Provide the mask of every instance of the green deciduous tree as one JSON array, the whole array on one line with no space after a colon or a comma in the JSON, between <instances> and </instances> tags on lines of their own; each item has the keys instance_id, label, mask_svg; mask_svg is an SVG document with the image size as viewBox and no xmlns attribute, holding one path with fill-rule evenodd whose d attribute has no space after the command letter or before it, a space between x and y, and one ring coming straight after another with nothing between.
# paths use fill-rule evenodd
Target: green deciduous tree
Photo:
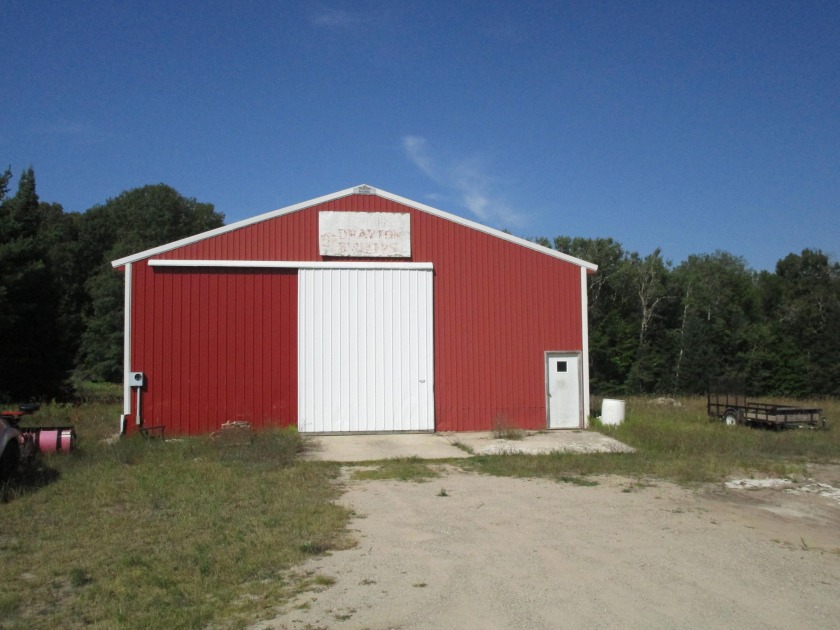
<instances>
[{"instance_id":1,"label":"green deciduous tree","mask_svg":"<svg viewBox=\"0 0 840 630\"><path fill-rule=\"evenodd\" d=\"M840 265L830 261L827 255L818 250L805 249L799 254L790 254L777 263L775 275L763 274L761 283L764 314L768 320L773 348L774 367L768 370L768 387L777 392L792 396L803 396L811 394L840 395L840 364L837 359L840 354Z\"/></svg>"},{"instance_id":2,"label":"green deciduous tree","mask_svg":"<svg viewBox=\"0 0 840 630\"><path fill-rule=\"evenodd\" d=\"M710 378L726 376L748 378L754 346L749 340L755 338L757 295L756 277L743 259L726 252L718 251L712 254L692 255L674 270L672 279L675 293L679 299L676 325L671 332L676 350L673 369L673 391L683 393L703 393Z\"/></svg>"},{"instance_id":3,"label":"green deciduous tree","mask_svg":"<svg viewBox=\"0 0 840 630\"><path fill-rule=\"evenodd\" d=\"M674 301L670 284L670 264L661 257L661 250L658 248L644 258L633 252L628 258L624 270L627 277L626 285L634 296L637 308L636 313L636 328L638 332L638 341L635 360L628 374L627 384L629 391L634 393L662 391L667 385L669 370L670 349L668 342L668 315L672 313Z\"/></svg>"},{"instance_id":4,"label":"green deciduous tree","mask_svg":"<svg viewBox=\"0 0 840 630\"><path fill-rule=\"evenodd\" d=\"M89 303L85 311L85 329L82 337L76 374L81 378L97 380L119 380L122 374L123 300L124 281L121 273L112 269L110 261L159 245L222 226L224 217L215 211L212 205L184 197L172 188L163 184L157 184L127 191L101 205L90 209L82 216L79 239L79 252L80 264L87 278L86 287Z\"/></svg>"},{"instance_id":5,"label":"green deciduous tree","mask_svg":"<svg viewBox=\"0 0 840 630\"><path fill-rule=\"evenodd\" d=\"M775 272L753 272L742 258L726 252L692 255L675 268L662 258L659 248L646 257L625 250L614 239L590 239L560 236L552 240L537 237L536 242L598 265L598 273L589 276L590 380L594 392L609 395L638 392L703 393L711 380L724 376L742 380L749 395L840 395L840 266L821 251L807 249L779 260Z\"/></svg>"}]
</instances>

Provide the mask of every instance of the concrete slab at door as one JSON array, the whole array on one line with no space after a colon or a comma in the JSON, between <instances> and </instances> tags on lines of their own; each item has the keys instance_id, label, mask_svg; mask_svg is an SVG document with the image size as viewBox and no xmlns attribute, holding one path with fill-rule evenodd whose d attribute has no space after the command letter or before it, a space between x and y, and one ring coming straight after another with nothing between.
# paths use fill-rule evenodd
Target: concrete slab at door
<instances>
[{"instance_id":1,"label":"concrete slab at door","mask_svg":"<svg viewBox=\"0 0 840 630\"><path fill-rule=\"evenodd\" d=\"M301 432L433 431L434 427L433 295L431 270L379 269L301 269L299 273L298 358L299 406L298 425Z\"/></svg>"},{"instance_id":2,"label":"concrete slab at door","mask_svg":"<svg viewBox=\"0 0 840 630\"><path fill-rule=\"evenodd\" d=\"M548 423L549 428L583 428L581 369L580 364L580 352L546 352L546 380Z\"/></svg>"}]
</instances>

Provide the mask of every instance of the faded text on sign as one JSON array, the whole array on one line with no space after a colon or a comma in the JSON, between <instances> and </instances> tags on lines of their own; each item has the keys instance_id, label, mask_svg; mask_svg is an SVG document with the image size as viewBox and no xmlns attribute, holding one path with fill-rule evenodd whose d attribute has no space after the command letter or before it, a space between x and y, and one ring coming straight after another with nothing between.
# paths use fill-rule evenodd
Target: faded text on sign
<instances>
[{"instance_id":1,"label":"faded text on sign","mask_svg":"<svg viewBox=\"0 0 840 630\"><path fill-rule=\"evenodd\" d=\"M319 215L319 253L324 256L361 257L382 257L409 258L411 254L410 215L406 213L321 211Z\"/></svg>"}]
</instances>

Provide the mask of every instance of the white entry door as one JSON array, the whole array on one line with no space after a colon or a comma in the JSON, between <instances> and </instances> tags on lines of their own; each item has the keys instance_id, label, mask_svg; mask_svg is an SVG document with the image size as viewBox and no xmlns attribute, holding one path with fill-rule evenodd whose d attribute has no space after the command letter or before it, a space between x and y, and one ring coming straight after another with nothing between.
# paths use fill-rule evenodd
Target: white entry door
<instances>
[{"instance_id":1,"label":"white entry door","mask_svg":"<svg viewBox=\"0 0 840 630\"><path fill-rule=\"evenodd\" d=\"M548 423L549 428L583 428L583 415L580 373L580 353L572 352L546 352L546 380Z\"/></svg>"},{"instance_id":2,"label":"white entry door","mask_svg":"<svg viewBox=\"0 0 840 630\"><path fill-rule=\"evenodd\" d=\"M434 431L433 299L431 270L380 269L300 269L298 283L298 429L305 432Z\"/></svg>"}]
</instances>

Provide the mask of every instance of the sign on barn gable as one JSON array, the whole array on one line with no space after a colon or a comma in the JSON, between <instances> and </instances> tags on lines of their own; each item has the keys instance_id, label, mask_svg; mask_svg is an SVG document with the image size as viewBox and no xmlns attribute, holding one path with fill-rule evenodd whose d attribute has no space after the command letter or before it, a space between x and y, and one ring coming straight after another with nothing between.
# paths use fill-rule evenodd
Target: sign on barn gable
<instances>
[{"instance_id":1,"label":"sign on barn gable","mask_svg":"<svg viewBox=\"0 0 840 630\"><path fill-rule=\"evenodd\" d=\"M319 216L319 253L323 256L356 257L380 257L407 258L411 257L410 215L406 213L368 212L350 212L320 211Z\"/></svg>"}]
</instances>

